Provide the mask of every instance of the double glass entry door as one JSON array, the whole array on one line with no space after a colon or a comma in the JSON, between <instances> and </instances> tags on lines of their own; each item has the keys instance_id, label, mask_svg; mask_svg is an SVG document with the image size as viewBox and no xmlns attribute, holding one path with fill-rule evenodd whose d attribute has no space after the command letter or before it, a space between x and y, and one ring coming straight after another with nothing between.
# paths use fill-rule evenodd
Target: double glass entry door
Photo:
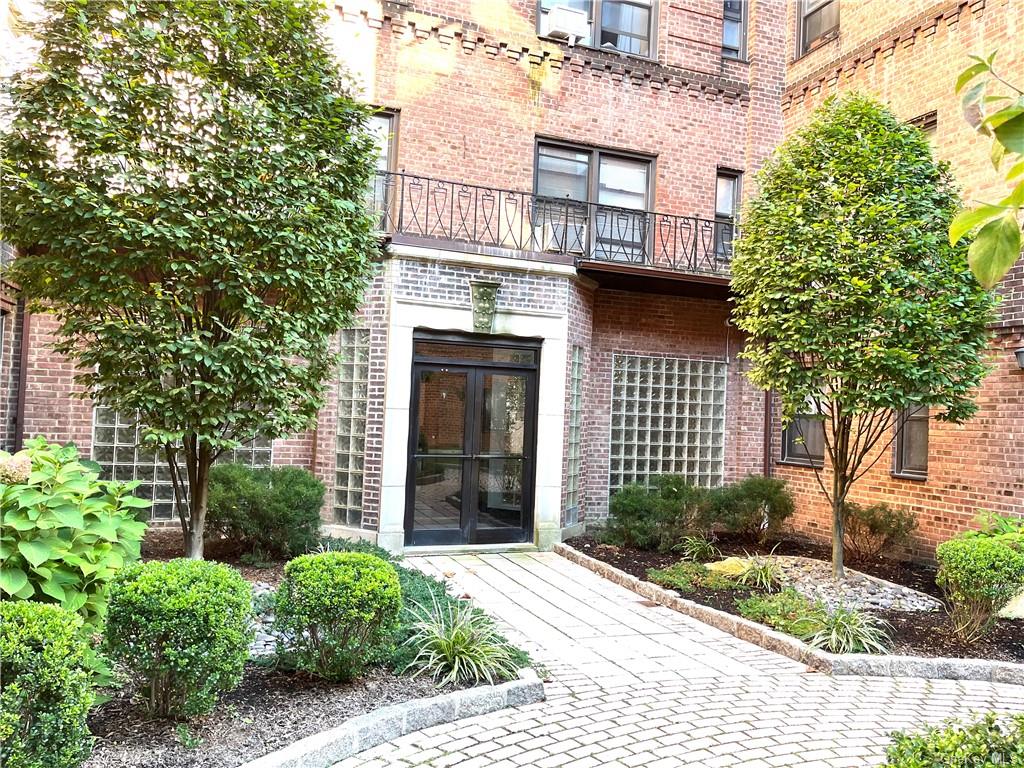
<instances>
[{"instance_id":1,"label":"double glass entry door","mask_svg":"<svg viewBox=\"0 0 1024 768\"><path fill-rule=\"evenodd\" d=\"M456 356L468 353L498 358L474 366L462 357L460 362L414 362L412 430L406 517L406 544L417 545L475 543L507 543L528 541L532 534L533 448L536 369L507 366L511 356L484 352L479 348L430 343L417 349L431 359L438 354ZM527 358L537 354L529 349Z\"/></svg>"}]
</instances>

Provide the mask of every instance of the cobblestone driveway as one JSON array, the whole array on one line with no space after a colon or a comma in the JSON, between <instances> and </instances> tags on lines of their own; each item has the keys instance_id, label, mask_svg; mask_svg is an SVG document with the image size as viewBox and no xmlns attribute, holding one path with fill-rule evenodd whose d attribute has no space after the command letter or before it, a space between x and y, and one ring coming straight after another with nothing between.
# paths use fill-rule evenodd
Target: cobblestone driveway
<instances>
[{"instance_id":1,"label":"cobblestone driveway","mask_svg":"<svg viewBox=\"0 0 1024 768\"><path fill-rule=\"evenodd\" d=\"M836 677L806 672L803 666L645 600L552 553L418 558L410 561L427 572L449 576L457 591L469 595L507 627L509 634L549 668L548 701L427 729L380 746L337 764L335 768L434 766L490 767L621 766L716 768L859 768L879 764L890 731L980 710L1024 711L1024 687L986 683L911 679Z\"/></svg>"}]
</instances>

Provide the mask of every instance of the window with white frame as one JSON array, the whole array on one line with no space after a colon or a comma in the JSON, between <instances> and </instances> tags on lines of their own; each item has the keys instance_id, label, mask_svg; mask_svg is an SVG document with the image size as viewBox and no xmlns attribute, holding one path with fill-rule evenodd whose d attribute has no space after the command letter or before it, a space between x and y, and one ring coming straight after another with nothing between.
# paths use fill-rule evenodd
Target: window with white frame
<instances>
[{"instance_id":1,"label":"window with white frame","mask_svg":"<svg viewBox=\"0 0 1024 768\"><path fill-rule=\"evenodd\" d=\"M151 521L167 521L175 519L173 484L163 449L141 445L143 429L135 416L122 414L107 406L95 406L91 458L101 466L103 478L124 482L138 480L140 484L133 495L151 501L150 517ZM257 438L221 455L216 463L239 463L254 467L270 466L272 462L272 440L262 437Z\"/></svg>"},{"instance_id":2,"label":"window with white frame","mask_svg":"<svg viewBox=\"0 0 1024 768\"><path fill-rule=\"evenodd\" d=\"M579 521L579 511L582 435L583 395L583 364L584 354L582 346L574 345L572 349L570 376L567 448L567 471L565 496L566 524L571 525Z\"/></svg>"},{"instance_id":3,"label":"window with white frame","mask_svg":"<svg viewBox=\"0 0 1024 768\"><path fill-rule=\"evenodd\" d=\"M339 344L341 360L338 379L338 408L336 442L335 519L346 526L359 527L362 521L363 503L363 488L369 356L369 330L354 328L341 330Z\"/></svg>"},{"instance_id":4,"label":"window with white frame","mask_svg":"<svg viewBox=\"0 0 1024 768\"><path fill-rule=\"evenodd\" d=\"M741 183L742 173L735 170L719 168L716 177L716 201L715 205L716 235L716 255L719 260L728 261L731 257L737 217L739 212Z\"/></svg>"},{"instance_id":5,"label":"window with white frame","mask_svg":"<svg viewBox=\"0 0 1024 768\"><path fill-rule=\"evenodd\" d=\"M538 19L539 33L545 37L558 32L552 26L552 9L559 7L571 8L586 18L585 27L587 34L576 42L582 45L633 54L645 57L654 57L654 27L656 16L655 0L540 0Z\"/></svg>"},{"instance_id":6,"label":"window with white frame","mask_svg":"<svg viewBox=\"0 0 1024 768\"><path fill-rule=\"evenodd\" d=\"M665 474L680 474L696 485L712 487L722 484L724 474L724 456L727 365L723 360L642 356L615 354L613 359L612 400L610 450L610 488L614 490L630 483L648 483L652 477Z\"/></svg>"}]
</instances>

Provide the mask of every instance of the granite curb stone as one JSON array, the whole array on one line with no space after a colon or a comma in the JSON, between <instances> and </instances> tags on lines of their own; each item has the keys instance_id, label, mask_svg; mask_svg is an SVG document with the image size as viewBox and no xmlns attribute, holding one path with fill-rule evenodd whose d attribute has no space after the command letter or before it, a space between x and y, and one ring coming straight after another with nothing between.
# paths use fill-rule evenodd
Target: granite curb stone
<instances>
[{"instance_id":1,"label":"granite curb stone","mask_svg":"<svg viewBox=\"0 0 1024 768\"><path fill-rule=\"evenodd\" d=\"M543 684L532 669L520 669L518 680L492 686L484 686L456 691L434 697L400 703L352 718L339 726L299 740L277 751L243 764L240 768L327 768L362 751L424 728L488 713L508 707L516 707L545 700Z\"/></svg>"},{"instance_id":2,"label":"granite curb stone","mask_svg":"<svg viewBox=\"0 0 1024 768\"><path fill-rule=\"evenodd\" d=\"M838 675L877 676L986 681L1024 685L1024 664L983 660L859 654L832 654L812 647L795 638L781 633L749 620L690 601L669 590L631 575L562 543L553 546L554 552L648 599L696 619L736 637L805 664L813 670Z\"/></svg>"}]
</instances>

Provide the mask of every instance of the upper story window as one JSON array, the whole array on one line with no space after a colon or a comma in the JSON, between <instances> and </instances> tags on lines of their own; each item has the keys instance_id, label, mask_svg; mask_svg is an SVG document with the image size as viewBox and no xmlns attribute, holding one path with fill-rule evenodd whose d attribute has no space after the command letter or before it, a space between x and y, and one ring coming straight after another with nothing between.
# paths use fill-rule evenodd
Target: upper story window
<instances>
[{"instance_id":1,"label":"upper story window","mask_svg":"<svg viewBox=\"0 0 1024 768\"><path fill-rule=\"evenodd\" d=\"M800 54L807 53L823 43L833 38L838 31L839 25L839 0L800 0L799 10L800 16Z\"/></svg>"},{"instance_id":2,"label":"upper story window","mask_svg":"<svg viewBox=\"0 0 1024 768\"><path fill-rule=\"evenodd\" d=\"M797 415L783 431L782 442L782 461L789 463L813 467L822 467L824 463L824 424L821 419L805 415Z\"/></svg>"},{"instance_id":3,"label":"upper story window","mask_svg":"<svg viewBox=\"0 0 1024 768\"><path fill-rule=\"evenodd\" d=\"M914 479L926 479L928 470L929 411L927 407L919 406L904 410L899 416L902 426L898 431L895 444L893 473L898 476Z\"/></svg>"},{"instance_id":4,"label":"upper story window","mask_svg":"<svg viewBox=\"0 0 1024 768\"><path fill-rule=\"evenodd\" d=\"M652 57L654 53L654 22L656 14L655 0L539 0L538 29L540 35L561 38L572 38L573 43L648 57ZM569 9L568 14L554 9Z\"/></svg>"},{"instance_id":5,"label":"upper story window","mask_svg":"<svg viewBox=\"0 0 1024 768\"><path fill-rule=\"evenodd\" d=\"M652 158L644 157L568 144L540 141L537 145L535 186L537 222L549 230L542 236L545 246L576 253L598 252L598 256L607 259L636 260L644 255L648 228Z\"/></svg>"},{"instance_id":6,"label":"upper story window","mask_svg":"<svg viewBox=\"0 0 1024 768\"><path fill-rule=\"evenodd\" d=\"M726 169L718 169L716 184L716 201L715 205L716 233L715 249L717 258L726 260L731 258L736 219L739 211L742 172Z\"/></svg>"},{"instance_id":7,"label":"upper story window","mask_svg":"<svg viewBox=\"0 0 1024 768\"><path fill-rule=\"evenodd\" d=\"M722 46L723 56L729 58L742 59L746 57L746 0L725 0L723 11L723 39Z\"/></svg>"},{"instance_id":8,"label":"upper story window","mask_svg":"<svg viewBox=\"0 0 1024 768\"><path fill-rule=\"evenodd\" d=\"M382 218L382 228L386 229L388 221L388 204L393 198L391 191L394 186L393 179L389 179L385 174L394 170L396 158L396 138L397 116L394 112L382 111L371 116L368 122L368 129L374 138L377 149L376 174L373 184L372 196L373 210L381 212Z\"/></svg>"}]
</instances>

